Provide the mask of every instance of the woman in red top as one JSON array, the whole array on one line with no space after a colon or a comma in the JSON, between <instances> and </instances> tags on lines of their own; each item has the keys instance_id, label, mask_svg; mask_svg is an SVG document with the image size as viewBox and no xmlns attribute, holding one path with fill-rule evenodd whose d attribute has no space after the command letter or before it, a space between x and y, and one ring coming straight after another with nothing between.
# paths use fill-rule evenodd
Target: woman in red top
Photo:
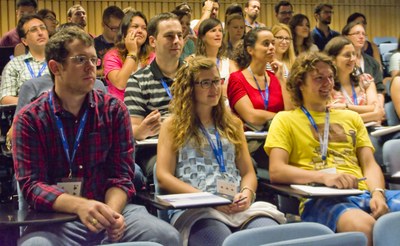
<instances>
[{"instance_id":1,"label":"woman in red top","mask_svg":"<svg viewBox=\"0 0 400 246\"><path fill-rule=\"evenodd\" d=\"M240 69L240 71L235 72L230 75L227 92L230 105L232 109L248 126L252 126L259 130L268 128L268 123L275 115L278 112L291 107L290 99L286 89L286 80L283 75L282 63L274 60L274 54L275 50L274 43L274 36L268 28L264 27L259 27L251 30L244 36L243 44L237 48L237 52L234 58ZM267 63L273 68L274 73L266 70Z\"/></svg>"}]
</instances>

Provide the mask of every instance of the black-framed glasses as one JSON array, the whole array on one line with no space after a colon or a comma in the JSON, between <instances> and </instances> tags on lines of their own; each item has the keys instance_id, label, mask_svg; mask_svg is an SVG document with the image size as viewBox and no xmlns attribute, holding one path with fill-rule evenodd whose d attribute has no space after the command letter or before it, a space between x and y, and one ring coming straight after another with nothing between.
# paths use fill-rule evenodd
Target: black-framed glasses
<instances>
[{"instance_id":1,"label":"black-framed glasses","mask_svg":"<svg viewBox=\"0 0 400 246\"><path fill-rule=\"evenodd\" d=\"M200 85L202 89L209 89L213 84L216 88L217 87L221 86L224 81L225 80L220 78L218 79L212 79L214 80L207 79L193 83L196 85Z\"/></svg>"},{"instance_id":2,"label":"black-framed glasses","mask_svg":"<svg viewBox=\"0 0 400 246\"><path fill-rule=\"evenodd\" d=\"M105 23L103 24L113 32L118 32L119 28L121 27L117 26L119 27L112 27Z\"/></svg>"},{"instance_id":3,"label":"black-framed glasses","mask_svg":"<svg viewBox=\"0 0 400 246\"><path fill-rule=\"evenodd\" d=\"M49 20L55 24L58 25L59 23L59 21L55 18L52 16L45 16L44 18Z\"/></svg>"},{"instance_id":4,"label":"black-framed glasses","mask_svg":"<svg viewBox=\"0 0 400 246\"><path fill-rule=\"evenodd\" d=\"M288 37L279 36L275 36L275 40L276 39L282 42L283 41L289 42L292 41L292 38Z\"/></svg>"},{"instance_id":5,"label":"black-framed glasses","mask_svg":"<svg viewBox=\"0 0 400 246\"><path fill-rule=\"evenodd\" d=\"M42 24L41 25L33 26L29 28L25 34L26 36L29 32L33 33L37 33L39 30L43 31L47 30L47 29L46 25Z\"/></svg>"},{"instance_id":6,"label":"black-framed glasses","mask_svg":"<svg viewBox=\"0 0 400 246\"><path fill-rule=\"evenodd\" d=\"M83 65L88 63L89 62L91 63L89 64L96 66L100 66L101 64L101 59L96 56L90 57L89 57L82 55L79 55L75 56L69 57L73 62L79 65Z\"/></svg>"},{"instance_id":7,"label":"black-framed glasses","mask_svg":"<svg viewBox=\"0 0 400 246\"><path fill-rule=\"evenodd\" d=\"M278 13L281 15L291 15L295 12L293 11L282 11Z\"/></svg>"}]
</instances>

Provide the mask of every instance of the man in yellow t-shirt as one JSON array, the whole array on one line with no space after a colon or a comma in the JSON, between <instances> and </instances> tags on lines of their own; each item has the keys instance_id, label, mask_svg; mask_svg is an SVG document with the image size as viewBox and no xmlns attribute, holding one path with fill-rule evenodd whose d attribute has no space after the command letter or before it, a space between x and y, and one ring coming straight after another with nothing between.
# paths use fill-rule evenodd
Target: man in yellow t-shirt
<instances>
[{"instance_id":1,"label":"man in yellow t-shirt","mask_svg":"<svg viewBox=\"0 0 400 246\"><path fill-rule=\"evenodd\" d=\"M385 191L384 177L380 168L376 162L373 155L374 150L360 116L353 111L328 109L334 84L335 68L331 59L324 54L317 52L312 52L299 57L293 65L287 83L287 87L291 95L294 104L298 106L295 110L278 113L272 121L264 148L270 158L270 178L273 183L303 184L317 183L332 187L343 188L358 188L367 191L363 194L358 196L347 196L332 198L309 199L303 203L301 217L303 221L311 221L325 224L336 232L359 231L364 232L372 245L372 229L376 219L390 211L400 211L400 191ZM357 182L365 176L365 181Z\"/></svg>"}]
</instances>

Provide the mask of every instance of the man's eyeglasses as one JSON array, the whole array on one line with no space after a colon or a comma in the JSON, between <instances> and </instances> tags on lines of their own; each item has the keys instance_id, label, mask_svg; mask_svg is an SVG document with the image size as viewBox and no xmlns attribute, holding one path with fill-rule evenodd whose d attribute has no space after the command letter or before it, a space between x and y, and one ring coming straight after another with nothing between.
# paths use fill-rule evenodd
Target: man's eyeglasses
<instances>
[{"instance_id":1,"label":"man's eyeglasses","mask_svg":"<svg viewBox=\"0 0 400 246\"><path fill-rule=\"evenodd\" d=\"M196 82L193 84L199 85L204 89L208 89L213 85L217 87L218 87L223 83L224 79L215 79L213 80L207 79L203 80L198 82Z\"/></svg>"},{"instance_id":2,"label":"man's eyeglasses","mask_svg":"<svg viewBox=\"0 0 400 246\"><path fill-rule=\"evenodd\" d=\"M288 42L292 41L292 38L288 37L279 36L275 36L275 39L279 40L280 42L284 41Z\"/></svg>"},{"instance_id":3,"label":"man's eyeglasses","mask_svg":"<svg viewBox=\"0 0 400 246\"><path fill-rule=\"evenodd\" d=\"M45 16L44 18L49 20L55 24L58 25L59 23L59 21L55 18L52 16Z\"/></svg>"},{"instance_id":4,"label":"man's eyeglasses","mask_svg":"<svg viewBox=\"0 0 400 246\"><path fill-rule=\"evenodd\" d=\"M278 13L281 15L291 15L295 12L291 11L282 11Z\"/></svg>"},{"instance_id":5,"label":"man's eyeglasses","mask_svg":"<svg viewBox=\"0 0 400 246\"><path fill-rule=\"evenodd\" d=\"M79 55L75 56L69 57L73 62L79 65L84 65L90 62L90 64L96 66L100 66L101 64L101 59L95 56L93 57L89 57L82 55Z\"/></svg>"},{"instance_id":6,"label":"man's eyeglasses","mask_svg":"<svg viewBox=\"0 0 400 246\"><path fill-rule=\"evenodd\" d=\"M25 34L26 36L29 32L33 33L37 33L39 30L43 31L47 30L47 27L43 24L41 25L33 26L29 28L27 32Z\"/></svg>"},{"instance_id":7,"label":"man's eyeglasses","mask_svg":"<svg viewBox=\"0 0 400 246\"><path fill-rule=\"evenodd\" d=\"M119 28L120 27L112 27L105 23L103 24L113 32L118 32Z\"/></svg>"}]
</instances>

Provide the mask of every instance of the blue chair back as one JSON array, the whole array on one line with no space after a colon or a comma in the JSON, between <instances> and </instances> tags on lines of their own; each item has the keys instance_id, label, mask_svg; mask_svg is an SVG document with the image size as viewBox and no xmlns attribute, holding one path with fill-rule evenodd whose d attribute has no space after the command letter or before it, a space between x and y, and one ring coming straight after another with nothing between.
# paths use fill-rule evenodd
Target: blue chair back
<instances>
[{"instance_id":1,"label":"blue chair back","mask_svg":"<svg viewBox=\"0 0 400 246\"><path fill-rule=\"evenodd\" d=\"M399 231L400 225L400 212L393 212L382 216L377 220L374 226L373 231L373 246L395 246L399 245L400 239L400 235Z\"/></svg>"}]
</instances>

